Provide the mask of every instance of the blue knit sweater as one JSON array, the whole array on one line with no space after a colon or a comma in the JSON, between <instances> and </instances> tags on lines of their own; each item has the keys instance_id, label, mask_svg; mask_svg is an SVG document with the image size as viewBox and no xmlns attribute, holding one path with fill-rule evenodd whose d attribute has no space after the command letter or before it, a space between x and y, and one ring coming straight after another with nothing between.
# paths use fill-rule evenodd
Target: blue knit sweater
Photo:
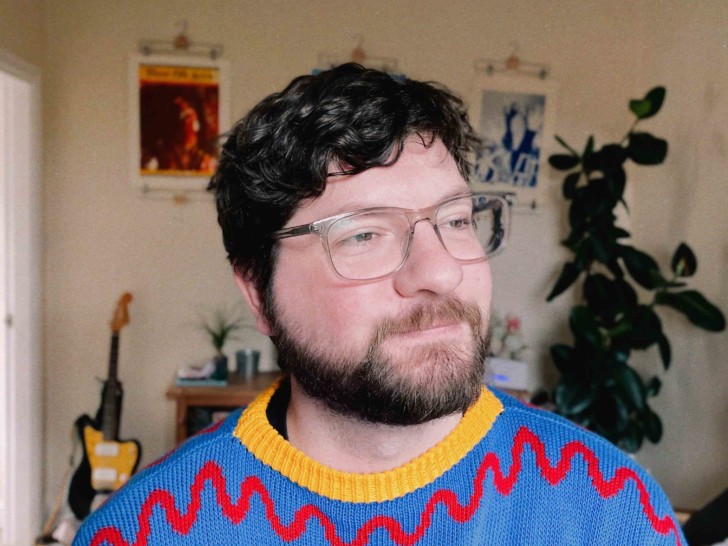
<instances>
[{"instance_id":1,"label":"blue knit sweater","mask_svg":"<svg viewBox=\"0 0 728 546\"><path fill-rule=\"evenodd\" d=\"M271 388L243 412L236 412L220 424L196 436L136 476L87 519L77 535L73 546L170 545L438 545L653 545L687 545L664 493L648 475L608 442L552 414L524 406L509 397L483 389L480 398L446 439L409 463L391 471L374 474L347 474L322 466L286 442L269 424L264 413L276 386Z\"/></svg>"}]
</instances>

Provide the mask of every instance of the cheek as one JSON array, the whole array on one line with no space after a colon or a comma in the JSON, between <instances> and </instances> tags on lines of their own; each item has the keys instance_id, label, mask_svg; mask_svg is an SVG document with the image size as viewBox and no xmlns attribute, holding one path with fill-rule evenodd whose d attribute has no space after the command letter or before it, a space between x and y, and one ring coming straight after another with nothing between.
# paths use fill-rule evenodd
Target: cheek
<instances>
[{"instance_id":1,"label":"cheek","mask_svg":"<svg viewBox=\"0 0 728 546\"><path fill-rule=\"evenodd\" d=\"M332 270L328 263L310 254L299 256L294 252L279 257L273 284L273 291L279 311L286 322L300 331L307 339L334 343L345 340L351 336L370 335L371 325L367 326L369 320L376 307L375 303L383 298L382 288L364 284L351 284L339 278Z\"/></svg>"},{"instance_id":2,"label":"cheek","mask_svg":"<svg viewBox=\"0 0 728 546\"><path fill-rule=\"evenodd\" d=\"M478 304L487 314L489 313L492 293L492 281L490 267L487 261L477 264L473 264L464 267L464 279L461 286L464 292L463 297Z\"/></svg>"},{"instance_id":3,"label":"cheek","mask_svg":"<svg viewBox=\"0 0 728 546\"><path fill-rule=\"evenodd\" d=\"M386 297L383 286L345 284L337 280L337 282L317 285L315 292L318 306L309 307L321 316L316 318L316 323L320 328L319 332L313 332L321 339L329 339L333 345L351 345L356 346L360 343L369 340L373 334L374 327L381 321L382 317L388 310L383 307Z\"/></svg>"}]
</instances>

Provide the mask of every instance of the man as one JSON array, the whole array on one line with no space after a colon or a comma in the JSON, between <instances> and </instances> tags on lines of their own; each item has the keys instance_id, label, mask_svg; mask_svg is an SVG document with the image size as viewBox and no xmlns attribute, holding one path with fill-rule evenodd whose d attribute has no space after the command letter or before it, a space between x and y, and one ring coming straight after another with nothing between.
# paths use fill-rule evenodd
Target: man
<instances>
[{"instance_id":1,"label":"man","mask_svg":"<svg viewBox=\"0 0 728 546\"><path fill-rule=\"evenodd\" d=\"M135 477L87 521L74 544L181 544L320 545L685 544L667 500L655 482L611 444L549 413L527 407L482 387L492 284L487 257L503 247L509 207L500 197L471 192L467 184L468 156L477 142L461 102L441 87L392 77L354 65L345 65L320 74L298 78L283 91L265 99L233 128L212 183L225 245L239 285L261 331L275 341L286 379L216 428L195 437L160 462Z\"/></svg>"}]
</instances>

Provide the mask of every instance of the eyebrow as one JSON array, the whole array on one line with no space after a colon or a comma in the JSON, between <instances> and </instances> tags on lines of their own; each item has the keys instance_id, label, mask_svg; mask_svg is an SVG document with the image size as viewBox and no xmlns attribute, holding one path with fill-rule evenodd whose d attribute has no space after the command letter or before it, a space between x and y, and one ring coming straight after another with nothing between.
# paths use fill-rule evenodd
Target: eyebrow
<instances>
[{"instance_id":1,"label":"eyebrow","mask_svg":"<svg viewBox=\"0 0 728 546\"><path fill-rule=\"evenodd\" d=\"M401 208L415 210L413 207L397 207L387 204L381 204L363 203L360 201L354 201L340 207L337 207L335 211L321 216L321 218L327 218L348 212L352 212L364 209L381 208ZM433 202L430 206L456 196L463 195L467 195L472 193L472 189L469 187L456 191L451 191L441 196ZM417 207L417 209L422 208L428 208L426 207Z\"/></svg>"}]
</instances>

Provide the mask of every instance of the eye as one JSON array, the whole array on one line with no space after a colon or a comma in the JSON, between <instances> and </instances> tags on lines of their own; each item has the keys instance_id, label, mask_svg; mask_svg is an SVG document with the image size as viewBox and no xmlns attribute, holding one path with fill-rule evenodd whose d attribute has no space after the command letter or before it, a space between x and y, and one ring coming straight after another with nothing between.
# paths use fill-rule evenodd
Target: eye
<instances>
[{"instance_id":1,"label":"eye","mask_svg":"<svg viewBox=\"0 0 728 546\"><path fill-rule=\"evenodd\" d=\"M330 244L339 251L348 251L359 250L371 247L381 242L382 236L386 234L381 229L363 228L358 230L349 230L345 232L336 233L334 238L330 236Z\"/></svg>"},{"instance_id":2,"label":"eye","mask_svg":"<svg viewBox=\"0 0 728 546\"><path fill-rule=\"evenodd\" d=\"M365 243L370 242L377 236L375 233L370 231L371 232L364 232L355 234L348 237L336 243L340 246L361 244Z\"/></svg>"},{"instance_id":3,"label":"eye","mask_svg":"<svg viewBox=\"0 0 728 546\"><path fill-rule=\"evenodd\" d=\"M356 215L344 218L333 224L328 233L328 243L330 251L340 256L357 256L366 254L373 257L375 252L383 255L394 249L398 249L404 235L407 231L408 225L406 217L396 214L377 212Z\"/></svg>"},{"instance_id":4,"label":"eye","mask_svg":"<svg viewBox=\"0 0 728 546\"><path fill-rule=\"evenodd\" d=\"M457 219L453 219L448 221L448 227L454 228L457 229L461 229L466 227L470 225L472 223L466 218L459 218Z\"/></svg>"},{"instance_id":5,"label":"eye","mask_svg":"<svg viewBox=\"0 0 728 546\"><path fill-rule=\"evenodd\" d=\"M458 215L447 218L442 220L439 224L441 229L458 230L464 230L469 229L473 224L471 215Z\"/></svg>"}]
</instances>

